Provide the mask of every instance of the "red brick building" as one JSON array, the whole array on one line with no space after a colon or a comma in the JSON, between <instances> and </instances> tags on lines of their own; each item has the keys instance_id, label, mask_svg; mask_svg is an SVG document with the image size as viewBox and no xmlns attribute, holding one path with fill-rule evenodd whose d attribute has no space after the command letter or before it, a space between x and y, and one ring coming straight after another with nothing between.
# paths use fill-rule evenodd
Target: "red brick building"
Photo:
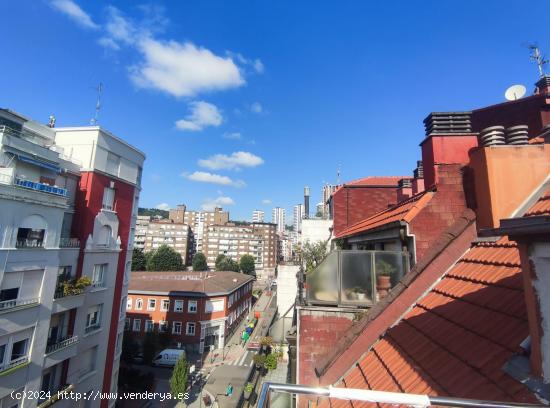
<instances>
[{"instance_id":1,"label":"red brick building","mask_svg":"<svg viewBox=\"0 0 550 408\"><path fill-rule=\"evenodd\" d=\"M212 344L216 348L222 348L228 335L232 333L250 309L253 276L232 272L133 272L130 280L126 310L126 333L142 339L148 332L167 333L174 346L183 346L189 351L201 353L209 349Z\"/></svg>"}]
</instances>

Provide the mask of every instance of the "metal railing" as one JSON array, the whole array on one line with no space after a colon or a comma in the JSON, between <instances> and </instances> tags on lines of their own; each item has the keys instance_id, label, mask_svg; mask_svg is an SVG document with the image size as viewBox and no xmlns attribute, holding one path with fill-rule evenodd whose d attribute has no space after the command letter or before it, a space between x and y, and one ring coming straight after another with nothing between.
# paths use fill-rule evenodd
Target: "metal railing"
<instances>
[{"instance_id":1,"label":"metal railing","mask_svg":"<svg viewBox=\"0 0 550 408\"><path fill-rule=\"evenodd\" d=\"M57 339L55 343L49 344L46 347L45 354L50 354L57 351L67 347L78 342L78 336L76 335L69 335L71 336L67 336Z\"/></svg>"},{"instance_id":2,"label":"metal railing","mask_svg":"<svg viewBox=\"0 0 550 408\"><path fill-rule=\"evenodd\" d=\"M420 407L439 406L456 407L479 408L491 408L544 407L545 405L493 401L423 395L359 389L341 388L337 387L317 388L308 386L289 384L285 384L266 382L262 386L258 400L257 408L266 408L270 406L271 396L271 392L276 392L287 393L297 395L313 395L318 397L322 397L354 401L359 401L383 404L403 405Z\"/></svg>"},{"instance_id":3,"label":"metal railing","mask_svg":"<svg viewBox=\"0 0 550 408\"><path fill-rule=\"evenodd\" d=\"M2 365L0 365L0 372L6 371L10 369L26 363L27 363L29 359L29 355L26 355L10 361Z\"/></svg>"},{"instance_id":4,"label":"metal railing","mask_svg":"<svg viewBox=\"0 0 550 408\"><path fill-rule=\"evenodd\" d=\"M59 248L79 248L80 246L80 240L77 238L60 238Z\"/></svg>"},{"instance_id":5,"label":"metal railing","mask_svg":"<svg viewBox=\"0 0 550 408\"><path fill-rule=\"evenodd\" d=\"M0 302L0 311L3 311L18 307L23 306L34 304L38 304L39 302L39 298L30 298L26 299L16 299L8 300Z\"/></svg>"},{"instance_id":6,"label":"metal railing","mask_svg":"<svg viewBox=\"0 0 550 408\"><path fill-rule=\"evenodd\" d=\"M53 390L49 390L48 394L52 396L51 397L42 401L36 408L45 408L55 404L58 400L63 399L70 399L69 393L76 387L72 384L65 384L57 387Z\"/></svg>"},{"instance_id":7,"label":"metal railing","mask_svg":"<svg viewBox=\"0 0 550 408\"><path fill-rule=\"evenodd\" d=\"M43 239L18 239L16 242L16 248L42 248L44 247L44 243Z\"/></svg>"},{"instance_id":8,"label":"metal railing","mask_svg":"<svg viewBox=\"0 0 550 408\"><path fill-rule=\"evenodd\" d=\"M95 324L85 327L85 332L86 334L99 330L101 328L101 324L99 323L95 323Z\"/></svg>"},{"instance_id":9,"label":"metal railing","mask_svg":"<svg viewBox=\"0 0 550 408\"><path fill-rule=\"evenodd\" d=\"M67 189L62 188L48 185L48 184L27 180L16 177L14 177L13 184L20 187L37 191L55 195L66 197L67 195Z\"/></svg>"}]
</instances>

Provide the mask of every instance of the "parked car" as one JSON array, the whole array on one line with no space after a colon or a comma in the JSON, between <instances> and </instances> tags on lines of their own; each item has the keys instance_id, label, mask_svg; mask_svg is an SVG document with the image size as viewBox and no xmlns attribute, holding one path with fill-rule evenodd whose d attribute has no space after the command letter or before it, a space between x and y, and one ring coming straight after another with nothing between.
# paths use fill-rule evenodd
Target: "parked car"
<instances>
[{"instance_id":1,"label":"parked car","mask_svg":"<svg viewBox=\"0 0 550 408\"><path fill-rule=\"evenodd\" d=\"M152 364L155 366L160 366L173 367L181 356L185 357L186 355L185 350L179 349L165 349L160 352L157 355L153 360Z\"/></svg>"}]
</instances>

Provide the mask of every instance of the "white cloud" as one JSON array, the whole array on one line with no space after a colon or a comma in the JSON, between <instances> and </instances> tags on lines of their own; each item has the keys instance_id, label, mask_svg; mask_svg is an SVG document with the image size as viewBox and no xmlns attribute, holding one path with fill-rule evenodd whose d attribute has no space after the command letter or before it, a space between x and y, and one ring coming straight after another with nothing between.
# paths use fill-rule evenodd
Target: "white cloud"
<instances>
[{"instance_id":1,"label":"white cloud","mask_svg":"<svg viewBox=\"0 0 550 408\"><path fill-rule=\"evenodd\" d=\"M261 60L257 59L253 62L253 66L256 72L259 73L263 73L265 69L264 65Z\"/></svg>"},{"instance_id":2,"label":"white cloud","mask_svg":"<svg viewBox=\"0 0 550 408\"><path fill-rule=\"evenodd\" d=\"M208 183L222 185L227 186L231 186L240 188L246 186L245 182L241 180L234 180L229 177L217 174L206 172L198 171L193 172L195 173L187 174L183 174L183 176L192 181Z\"/></svg>"},{"instance_id":3,"label":"white cloud","mask_svg":"<svg viewBox=\"0 0 550 408\"><path fill-rule=\"evenodd\" d=\"M97 29L100 27L92 19L90 15L83 10L78 4L71 0L53 0L51 3L52 7L63 13L77 23L83 27L93 29Z\"/></svg>"},{"instance_id":4,"label":"white cloud","mask_svg":"<svg viewBox=\"0 0 550 408\"><path fill-rule=\"evenodd\" d=\"M272 200L268 199L263 199L262 202L262 204L267 205L272 203Z\"/></svg>"},{"instance_id":5,"label":"white cloud","mask_svg":"<svg viewBox=\"0 0 550 408\"><path fill-rule=\"evenodd\" d=\"M225 169L238 169L242 167L255 167L264 163L264 159L249 152L239 151L233 153L229 156L224 154L217 154L206 159L201 159L197 162L199 166L214 170Z\"/></svg>"},{"instance_id":6,"label":"white cloud","mask_svg":"<svg viewBox=\"0 0 550 408\"><path fill-rule=\"evenodd\" d=\"M255 102L251 104L250 109L253 113L258 113L258 114L263 112L263 108L261 104L259 102Z\"/></svg>"},{"instance_id":7,"label":"white cloud","mask_svg":"<svg viewBox=\"0 0 550 408\"><path fill-rule=\"evenodd\" d=\"M135 42L140 33L139 30L131 20L124 16L120 10L112 6L108 6L107 9L108 16L105 24L105 28L108 38L116 42L121 42L127 44L131 44ZM140 34L145 35L145 33Z\"/></svg>"},{"instance_id":8,"label":"white cloud","mask_svg":"<svg viewBox=\"0 0 550 408\"><path fill-rule=\"evenodd\" d=\"M235 88L246 83L238 67L230 57L221 57L206 48L199 47L190 42L181 43L174 41L164 42L148 37L141 40L138 47L143 56L144 61L132 70L131 78L138 87L157 89L177 97L190 97L202 92Z\"/></svg>"},{"instance_id":9,"label":"white cloud","mask_svg":"<svg viewBox=\"0 0 550 408\"><path fill-rule=\"evenodd\" d=\"M175 123L177 129L185 131L200 131L209 126L218 126L223 122L223 118L219 110L215 105L202 101L194 101L190 103L191 113L184 119L177 120Z\"/></svg>"},{"instance_id":10,"label":"white cloud","mask_svg":"<svg viewBox=\"0 0 550 408\"><path fill-rule=\"evenodd\" d=\"M231 198L226 196L219 196L219 197L212 199L209 198L205 199L201 207L203 211L212 211L217 207L235 205L235 201Z\"/></svg>"},{"instance_id":11,"label":"white cloud","mask_svg":"<svg viewBox=\"0 0 550 408\"><path fill-rule=\"evenodd\" d=\"M242 136L240 132L227 132L223 134L222 137L226 139L237 140L241 140L242 138Z\"/></svg>"},{"instance_id":12,"label":"white cloud","mask_svg":"<svg viewBox=\"0 0 550 408\"><path fill-rule=\"evenodd\" d=\"M99 44L105 48L111 49L112 50L117 51L121 48L120 47L117 42L112 39L113 38L105 37L101 37L98 41Z\"/></svg>"},{"instance_id":13,"label":"white cloud","mask_svg":"<svg viewBox=\"0 0 550 408\"><path fill-rule=\"evenodd\" d=\"M158 203L154 208L156 209L168 211L171 208L169 204L167 203Z\"/></svg>"}]
</instances>

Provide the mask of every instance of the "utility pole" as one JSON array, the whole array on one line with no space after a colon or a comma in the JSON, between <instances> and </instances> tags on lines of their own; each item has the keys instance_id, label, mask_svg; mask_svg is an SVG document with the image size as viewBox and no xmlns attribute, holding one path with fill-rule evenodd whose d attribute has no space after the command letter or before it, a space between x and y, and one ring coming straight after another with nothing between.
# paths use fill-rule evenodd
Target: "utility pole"
<instances>
[{"instance_id":1,"label":"utility pole","mask_svg":"<svg viewBox=\"0 0 550 408\"><path fill-rule=\"evenodd\" d=\"M95 126L97 126L101 107L101 99L103 88L103 84L100 82L97 87L93 88L95 89L97 93L97 97L95 111L94 117L90 120L90 125Z\"/></svg>"},{"instance_id":2,"label":"utility pole","mask_svg":"<svg viewBox=\"0 0 550 408\"><path fill-rule=\"evenodd\" d=\"M540 50L536 44L532 44L528 45L528 47L531 51L530 59L536 63L538 68L540 78L545 76L544 67L544 66L550 61L545 58L545 56L541 54Z\"/></svg>"}]
</instances>

